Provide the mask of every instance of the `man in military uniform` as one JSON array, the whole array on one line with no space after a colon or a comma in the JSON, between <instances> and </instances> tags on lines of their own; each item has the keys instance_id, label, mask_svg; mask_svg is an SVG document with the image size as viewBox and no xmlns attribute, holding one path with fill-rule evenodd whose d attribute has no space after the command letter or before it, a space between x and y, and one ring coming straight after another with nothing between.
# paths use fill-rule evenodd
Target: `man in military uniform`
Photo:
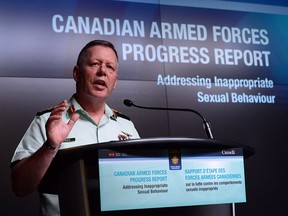
<instances>
[{"instance_id":1,"label":"man in military uniform","mask_svg":"<svg viewBox=\"0 0 288 216\"><path fill-rule=\"evenodd\" d=\"M113 45L109 41L96 40L88 43L80 52L78 58L77 63L73 70L73 77L76 83L76 92L69 101L64 101L53 107L43 112L37 114L18 146L12 159L11 166L11 170L12 186L15 193L19 196L25 196L36 190L43 177L50 165L55 155L59 149L67 148L86 144L90 144L118 140L133 139L140 138L131 120L118 112L110 108L106 103L107 99L116 86L118 78L118 55ZM60 215L58 197L50 194L40 194L41 215Z\"/></svg>"}]
</instances>

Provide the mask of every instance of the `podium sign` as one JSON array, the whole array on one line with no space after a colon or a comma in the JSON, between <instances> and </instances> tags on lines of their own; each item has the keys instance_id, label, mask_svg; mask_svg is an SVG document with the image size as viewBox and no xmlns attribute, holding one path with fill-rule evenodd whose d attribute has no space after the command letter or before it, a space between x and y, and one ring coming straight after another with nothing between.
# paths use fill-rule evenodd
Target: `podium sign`
<instances>
[{"instance_id":1,"label":"podium sign","mask_svg":"<svg viewBox=\"0 0 288 216\"><path fill-rule=\"evenodd\" d=\"M101 211L109 211L156 208L188 206L247 202L246 201L243 148L235 148L212 151L201 151L189 148L154 149L99 149L98 155L100 190L100 203Z\"/></svg>"},{"instance_id":2,"label":"podium sign","mask_svg":"<svg viewBox=\"0 0 288 216\"><path fill-rule=\"evenodd\" d=\"M212 139L178 138L152 138L150 139L142 139L122 141L117 141L79 146L73 148L59 150L38 188L39 192L59 195L61 215L78 216L85 216L100 215L105 216L116 215L120 216L135 215L164 215L169 216L188 215L210 216L231 215L231 203L246 202L244 167L244 160L254 154L254 149L248 146L231 142Z\"/></svg>"}]
</instances>

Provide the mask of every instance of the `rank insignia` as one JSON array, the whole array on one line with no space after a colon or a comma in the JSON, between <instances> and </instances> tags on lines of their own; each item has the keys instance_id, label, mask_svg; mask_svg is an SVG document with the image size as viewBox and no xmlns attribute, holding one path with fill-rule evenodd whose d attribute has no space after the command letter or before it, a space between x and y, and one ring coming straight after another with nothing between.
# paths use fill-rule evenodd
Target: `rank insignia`
<instances>
[{"instance_id":1,"label":"rank insignia","mask_svg":"<svg viewBox=\"0 0 288 216\"><path fill-rule=\"evenodd\" d=\"M35 115L40 116L46 113L51 112L53 111L55 107L50 107L42 111L36 113L38 114Z\"/></svg>"},{"instance_id":2,"label":"rank insignia","mask_svg":"<svg viewBox=\"0 0 288 216\"><path fill-rule=\"evenodd\" d=\"M130 118L122 113L114 109L112 109L113 113L114 114L112 118L110 117L112 120L116 120L118 117L123 118L130 121Z\"/></svg>"},{"instance_id":3,"label":"rank insignia","mask_svg":"<svg viewBox=\"0 0 288 216\"><path fill-rule=\"evenodd\" d=\"M71 116L75 111L75 108L73 104L71 105L70 106L68 110L68 114Z\"/></svg>"}]
</instances>

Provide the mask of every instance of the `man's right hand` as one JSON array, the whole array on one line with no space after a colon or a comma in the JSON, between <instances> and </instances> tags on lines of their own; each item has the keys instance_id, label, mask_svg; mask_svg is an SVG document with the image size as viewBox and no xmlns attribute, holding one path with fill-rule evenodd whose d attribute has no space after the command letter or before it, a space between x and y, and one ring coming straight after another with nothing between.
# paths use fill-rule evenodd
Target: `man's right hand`
<instances>
[{"instance_id":1,"label":"man's right hand","mask_svg":"<svg viewBox=\"0 0 288 216\"><path fill-rule=\"evenodd\" d=\"M63 112L64 112L67 107L67 102L66 100L56 105L58 106L55 106L48 119L45 127L46 127L47 142L51 145L58 149L63 141L67 138L74 125L78 119L80 114L76 113L72 114L72 115L68 123L63 122L62 117Z\"/></svg>"}]
</instances>

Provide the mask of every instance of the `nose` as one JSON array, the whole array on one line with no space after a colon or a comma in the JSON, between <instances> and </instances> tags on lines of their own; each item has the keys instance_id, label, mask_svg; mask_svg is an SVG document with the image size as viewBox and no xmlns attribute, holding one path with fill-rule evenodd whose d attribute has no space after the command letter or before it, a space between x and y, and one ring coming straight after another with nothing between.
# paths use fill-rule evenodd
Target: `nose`
<instances>
[{"instance_id":1,"label":"nose","mask_svg":"<svg viewBox=\"0 0 288 216\"><path fill-rule=\"evenodd\" d=\"M105 64L103 63L101 64L100 64L96 74L99 76L107 75L106 74L107 68Z\"/></svg>"}]
</instances>

